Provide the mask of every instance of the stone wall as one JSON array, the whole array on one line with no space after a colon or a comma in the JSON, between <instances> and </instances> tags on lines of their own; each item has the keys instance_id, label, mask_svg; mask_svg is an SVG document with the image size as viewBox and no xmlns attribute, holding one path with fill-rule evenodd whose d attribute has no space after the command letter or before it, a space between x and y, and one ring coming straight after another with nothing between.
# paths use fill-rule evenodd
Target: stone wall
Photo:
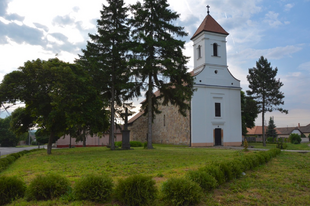
<instances>
[{"instance_id":1,"label":"stone wall","mask_svg":"<svg viewBox=\"0 0 310 206\"><path fill-rule=\"evenodd\" d=\"M188 110L185 118L178 112L178 108L174 106L168 105L170 106L164 106L160 105L158 109L162 112L156 115L152 127L152 142L155 143L173 144L180 145L190 145L190 113ZM147 116L141 116L133 122L132 126L129 127L130 133L130 140L135 140L139 141L146 142L147 134Z\"/></svg>"}]
</instances>

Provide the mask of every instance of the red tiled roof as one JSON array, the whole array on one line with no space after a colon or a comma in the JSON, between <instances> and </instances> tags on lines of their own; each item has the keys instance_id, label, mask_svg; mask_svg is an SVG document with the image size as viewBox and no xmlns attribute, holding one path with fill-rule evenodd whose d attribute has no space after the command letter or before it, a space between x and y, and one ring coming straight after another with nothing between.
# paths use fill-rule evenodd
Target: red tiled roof
<instances>
[{"instance_id":1,"label":"red tiled roof","mask_svg":"<svg viewBox=\"0 0 310 206\"><path fill-rule=\"evenodd\" d=\"M262 126L255 126L252 128L247 128L247 135L262 135ZM278 135L281 134L282 134L280 130L277 128L275 128ZM264 128L265 132L267 131L268 127L269 126L265 126Z\"/></svg>"},{"instance_id":2,"label":"red tiled roof","mask_svg":"<svg viewBox=\"0 0 310 206\"><path fill-rule=\"evenodd\" d=\"M205 31L209 32L218 33L228 35L230 34L228 33L215 21L211 15L207 15L191 39L191 40L201 33L201 32Z\"/></svg>"}]
</instances>

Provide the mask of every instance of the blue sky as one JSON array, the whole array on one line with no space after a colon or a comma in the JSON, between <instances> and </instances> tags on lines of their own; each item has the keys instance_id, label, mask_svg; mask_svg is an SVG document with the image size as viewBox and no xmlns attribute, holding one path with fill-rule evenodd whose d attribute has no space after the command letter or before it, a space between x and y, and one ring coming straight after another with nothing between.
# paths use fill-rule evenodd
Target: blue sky
<instances>
[{"instance_id":1,"label":"blue sky","mask_svg":"<svg viewBox=\"0 0 310 206\"><path fill-rule=\"evenodd\" d=\"M227 53L229 70L237 79L241 80L241 85L244 91L248 89L248 83L246 77L249 68L254 67L257 60L263 55L273 66L278 68L278 77L284 84L282 90L285 96L283 108L290 110L288 115L282 114L278 112L266 113L266 119L273 115L277 127L295 126L299 123L304 126L310 123L310 96L308 90L310 79L310 26L309 22L310 16L310 0L246 0L168 0L171 9L180 14L180 19L175 23L185 28L189 35L183 39L186 43L184 52L186 56L192 57L193 53L191 37L206 15L206 5L210 5L210 13L217 22L230 34L227 38ZM81 0L52 0L0 0L0 81L4 75L16 69L28 60L40 58L46 60L58 54L58 58L64 61L72 62L86 45L89 33L96 33L96 21L100 16L101 5L107 3L102 0L93 0L89 1ZM189 70L193 69L193 63L192 58L188 64ZM124 0L128 4L134 4L136 0ZM261 125L260 115L256 121L256 125ZM1 116L6 115L2 111Z\"/></svg>"}]
</instances>

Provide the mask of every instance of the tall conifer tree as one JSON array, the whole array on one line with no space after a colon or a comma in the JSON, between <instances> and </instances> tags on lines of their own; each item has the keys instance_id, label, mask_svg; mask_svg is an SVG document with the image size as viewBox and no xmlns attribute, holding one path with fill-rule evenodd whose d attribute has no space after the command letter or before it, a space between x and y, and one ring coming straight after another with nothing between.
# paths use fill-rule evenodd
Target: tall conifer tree
<instances>
[{"instance_id":1,"label":"tall conifer tree","mask_svg":"<svg viewBox=\"0 0 310 206\"><path fill-rule=\"evenodd\" d=\"M178 107L181 114L185 116L187 111L190 107L189 103L193 93L193 77L188 73L186 67L187 59L182 52L185 42L175 38L182 37L187 35L183 27L177 27L171 23L179 18L179 14L170 10L167 0L144 0L142 5L140 2L130 7L133 15L129 22L132 27L132 38L135 43L133 50L134 57L130 60L134 67L134 77L141 83L136 91L140 94L140 91L145 91L146 100L142 104L142 108L148 116L148 127L147 148L152 149L152 123L155 113L160 113L157 107L161 104L166 105L169 103ZM153 95L155 90L158 90L158 95Z\"/></svg>"},{"instance_id":2,"label":"tall conifer tree","mask_svg":"<svg viewBox=\"0 0 310 206\"><path fill-rule=\"evenodd\" d=\"M266 133L267 137L271 137L273 138L273 142L277 136L278 136L275 127L276 129L276 124L275 126L273 118L270 117L267 131Z\"/></svg>"},{"instance_id":3,"label":"tall conifer tree","mask_svg":"<svg viewBox=\"0 0 310 206\"><path fill-rule=\"evenodd\" d=\"M283 97L284 99L284 94L279 89L284 85L280 80L275 78L278 70L277 68L273 69L267 59L262 56L256 63L256 68L249 69L249 75L246 76L249 82L249 86L250 90L247 90L247 94L251 96L258 104L259 110L262 114L262 131L265 131L264 120L264 116L267 111L270 112L277 110L283 113L289 113L279 106L284 104ZM263 146L266 146L265 132L263 132Z\"/></svg>"},{"instance_id":4,"label":"tall conifer tree","mask_svg":"<svg viewBox=\"0 0 310 206\"><path fill-rule=\"evenodd\" d=\"M128 51L129 41L129 33L130 29L127 25L127 13L128 9L125 5L123 0L107 0L107 6L103 5L102 11L100 11L102 17L97 22L97 34L88 34L91 40L87 42L87 47L80 56L79 62L93 74L95 80L96 86L104 99L108 99L110 103L110 108L111 114L110 121L110 132L109 143L113 151L114 147L115 105L121 105L126 91L130 84L128 83L129 77L129 71L126 59L126 55Z\"/></svg>"}]
</instances>

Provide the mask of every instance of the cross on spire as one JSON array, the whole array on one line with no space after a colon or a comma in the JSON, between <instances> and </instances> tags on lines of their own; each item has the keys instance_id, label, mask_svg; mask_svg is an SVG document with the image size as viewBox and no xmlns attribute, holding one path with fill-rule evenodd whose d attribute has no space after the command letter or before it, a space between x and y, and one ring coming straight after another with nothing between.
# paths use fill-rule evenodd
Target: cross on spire
<instances>
[{"instance_id":1,"label":"cross on spire","mask_svg":"<svg viewBox=\"0 0 310 206\"><path fill-rule=\"evenodd\" d=\"M209 5L205 6L207 7L207 13L209 16L210 11L209 10L210 6Z\"/></svg>"}]
</instances>

